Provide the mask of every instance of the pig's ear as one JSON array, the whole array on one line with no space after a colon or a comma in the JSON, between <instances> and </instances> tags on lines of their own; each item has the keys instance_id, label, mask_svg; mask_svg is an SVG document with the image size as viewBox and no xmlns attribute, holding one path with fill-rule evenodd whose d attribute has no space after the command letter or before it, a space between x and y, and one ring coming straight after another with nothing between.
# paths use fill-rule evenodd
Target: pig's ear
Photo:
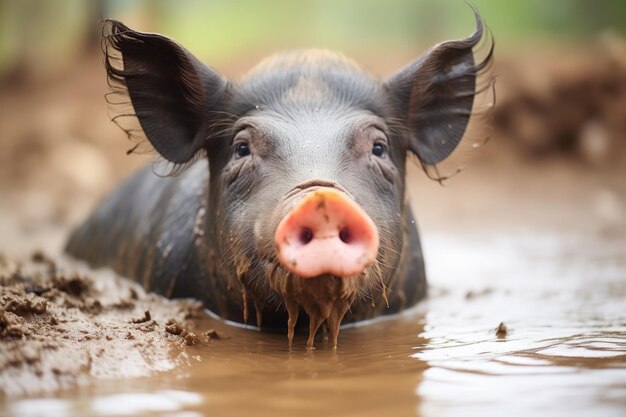
<instances>
[{"instance_id":1,"label":"pig's ear","mask_svg":"<svg viewBox=\"0 0 626 417\"><path fill-rule=\"evenodd\" d=\"M132 138L142 131L156 151L167 160L177 164L188 162L204 147L206 140L220 123L220 116L228 84L226 79L203 64L189 52L174 41L160 35L137 32L114 20L105 20L103 36L103 47L105 54L105 64L109 83L116 98L109 96L108 100L116 114L113 118L127 133ZM139 125L132 129L128 122L120 122L123 117L137 118ZM118 106L130 101L133 109L121 110Z\"/></svg>"},{"instance_id":2,"label":"pig's ear","mask_svg":"<svg viewBox=\"0 0 626 417\"><path fill-rule=\"evenodd\" d=\"M477 76L489 66L492 58L493 41L486 57L479 63L475 62L473 49L483 37L484 27L480 16L476 11L476 29L472 35L464 39L444 42L432 48L415 61L399 71L385 83L385 88L395 109L396 114L408 132L408 147L424 165L434 165L444 160L453 152L463 137L471 115L476 91Z\"/></svg>"}]
</instances>

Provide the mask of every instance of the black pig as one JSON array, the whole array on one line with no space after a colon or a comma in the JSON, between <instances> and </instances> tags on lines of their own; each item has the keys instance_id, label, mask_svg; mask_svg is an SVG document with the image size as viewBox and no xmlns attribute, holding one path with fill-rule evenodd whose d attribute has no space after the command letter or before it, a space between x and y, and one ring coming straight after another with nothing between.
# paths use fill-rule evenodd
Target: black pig
<instances>
[{"instance_id":1,"label":"black pig","mask_svg":"<svg viewBox=\"0 0 626 417\"><path fill-rule=\"evenodd\" d=\"M476 64L472 51L484 34L482 19L476 14L477 30L468 38L439 44L383 82L363 72L355 63L336 53L306 49L277 55L262 62L239 82L229 80L203 64L174 41L160 35L137 32L114 20L105 21L109 32L104 37L107 74L111 85L124 90L148 142L166 160L186 167L178 176L158 177L149 167L138 172L111 194L69 240L66 252L95 266L107 266L142 283L146 289L171 297L193 297L203 300L209 310L228 320L247 323L253 313L258 326L265 328L287 327L290 345L301 308L309 315L309 348L320 325L326 320L335 347L340 324L401 311L425 297L426 283L419 237L410 207L405 200L405 160L412 153L425 166L433 166L448 157L464 136L476 94L476 78L491 62L493 43L486 58Z\"/></svg>"}]
</instances>

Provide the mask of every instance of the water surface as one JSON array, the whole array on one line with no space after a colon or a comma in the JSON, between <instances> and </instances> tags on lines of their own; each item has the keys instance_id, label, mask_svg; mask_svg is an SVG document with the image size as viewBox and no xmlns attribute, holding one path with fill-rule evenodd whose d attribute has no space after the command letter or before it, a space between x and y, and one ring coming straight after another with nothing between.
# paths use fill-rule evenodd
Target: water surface
<instances>
[{"instance_id":1,"label":"water surface","mask_svg":"<svg viewBox=\"0 0 626 417\"><path fill-rule=\"evenodd\" d=\"M16 416L171 416L228 415L459 416L626 416L626 234L624 230L624 198L609 185L597 191L594 184L570 179L568 188L553 188L562 174L555 173L545 186L538 179L517 198L506 190L519 179L513 175L494 181L487 192L485 186L471 188L472 199L440 197L447 190L416 192L414 201L428 196L438 203L425 206L423 242L430 283L430 298L416 309L392 318L341 330L337 351L319 338L316 350L304 350L305 335L297 336L292 350L288 350L286 336L233 327L209 318L199 323L199 331L215 327L224 338L184 349L186 366L150 378L108 381L42 398L25 398L5 403L0 412ZM508 331L496 332L501 322ZM557 196L545 190L558 189Z\"/></svg>"}]
</instances>

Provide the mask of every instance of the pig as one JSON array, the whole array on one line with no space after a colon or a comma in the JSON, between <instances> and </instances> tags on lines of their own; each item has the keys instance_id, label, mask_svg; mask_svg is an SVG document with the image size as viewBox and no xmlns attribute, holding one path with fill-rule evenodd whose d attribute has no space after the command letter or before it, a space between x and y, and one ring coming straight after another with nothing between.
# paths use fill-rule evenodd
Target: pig
<instances>
[{"instance_id":1,"label":"pig","mask_svg":"<svg viewBox=\"0 0 626 417\"><path fill-rule=\"evenodd\" d=\"M191 297L201 300L209 311L228 321L243 323L254 321L259 328L286 330L290 347L296 330L309 328L307 346L312 349L317 329L325 322L330 344L336 348L340 325L400 312L415 305L426 296L426 277L418 230L405 193L406 157L415 156L422 166L434 166L450 156L464 136L477 92L477 77L486 71L492 59L493 41L485 58L476 62L473 50L486 33L481 16L475 11L476 29L468 38L438 44L385 80L373 77L343 55L323 50L299 50L277 54L261 62L237 83L205 65L175 41L157 34L138 32L115 20L106 20L103 42L108 83L129 101L144 138L163 160L181 169L173 176L156 176L152 165L140 170L105 198L90 217L71 234L65 251L95 267L108 267L141 283L147 290L169 297Z\"/></svg>"}]
</instances>

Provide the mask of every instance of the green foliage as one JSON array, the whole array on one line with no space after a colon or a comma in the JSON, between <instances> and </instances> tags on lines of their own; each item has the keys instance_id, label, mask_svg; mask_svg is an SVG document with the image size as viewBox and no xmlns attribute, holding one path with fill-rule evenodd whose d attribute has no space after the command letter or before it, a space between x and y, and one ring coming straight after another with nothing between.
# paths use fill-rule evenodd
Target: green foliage
<instances>
[{"instance_id":1,"label":"green foliage","mask_svg":"<svg viewBox=\"0 0 626 417\"><path fill-rule=\"evenodd\" d=\"M303 47L326 47L364 56L397 51L420 51L432 43L469 34L473 28L473 17L467 2L460 0L221 0L101 0L97 1L63 0L42 3L35 0L0 0L0 72L15 63L37 62L32 56L42 56L44 61L68 54L58 52L79 48L87 37L94 34L88 28L95 28L100 17L120 18L140 30L161 32L177 39L196 54L218 65L243 56L258 58L277 49ZM499 49L545 40L585 40L609 29L626 34L626 0L473 0L496 37Z\"/></svg>"}]
</instances>

